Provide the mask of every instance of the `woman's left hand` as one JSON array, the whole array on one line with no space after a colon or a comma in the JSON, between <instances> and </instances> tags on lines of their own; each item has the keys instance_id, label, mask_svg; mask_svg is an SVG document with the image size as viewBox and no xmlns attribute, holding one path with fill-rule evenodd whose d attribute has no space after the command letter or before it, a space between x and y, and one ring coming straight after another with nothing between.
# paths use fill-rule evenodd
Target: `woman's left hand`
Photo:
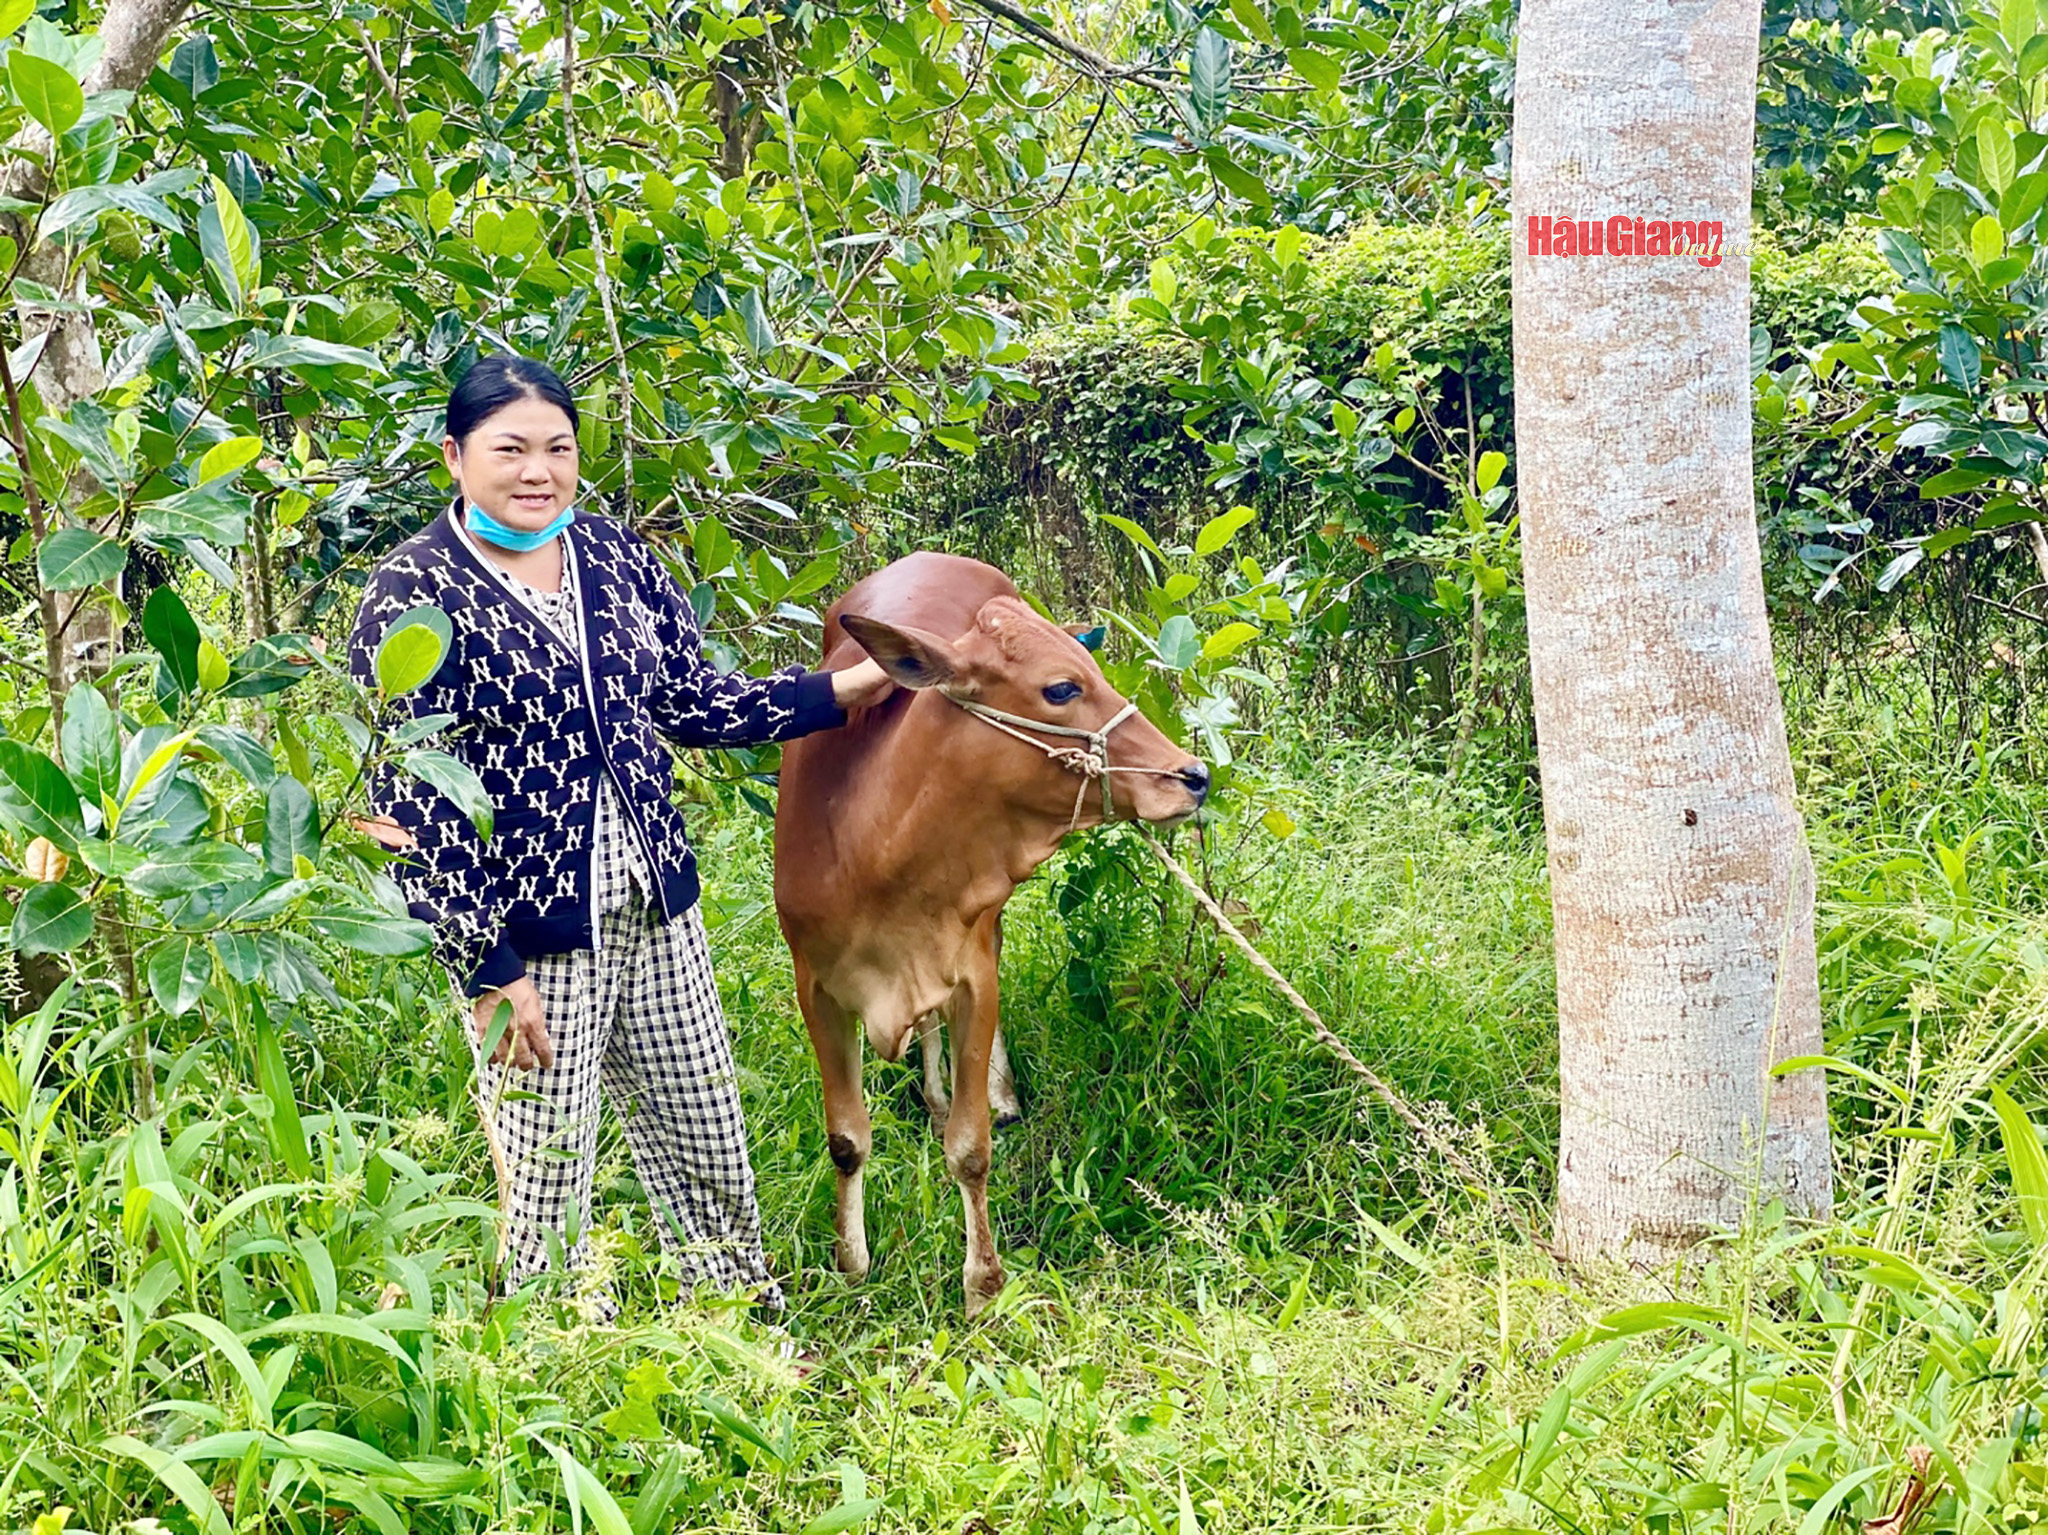
<instances>
[{"instance_id":1,"label":"woman's left hand","mask_svg":"<svg viewBox=\"0 0 2048 1535\"><path fill-rule=\"evenodd\" d=\"M848 710L869 706L884 697L895 685L886 672L871 658L866 658L853 667L832 672L834 701L840 708Z\"/></svg>"}]
</instances>

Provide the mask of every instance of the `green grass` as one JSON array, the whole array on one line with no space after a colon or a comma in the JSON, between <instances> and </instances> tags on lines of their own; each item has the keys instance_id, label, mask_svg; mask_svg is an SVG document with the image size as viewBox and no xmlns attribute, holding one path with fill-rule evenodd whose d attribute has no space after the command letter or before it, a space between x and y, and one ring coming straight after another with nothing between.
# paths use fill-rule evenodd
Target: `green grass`
<instances>
[{"instance_id":1,"label":"green grass","mask_svg":"<svg viewBox=\"0 0 2048 1535\"><path fill-rule=\"evenodd\" d=\"M302 1123L292 1127L257 1069L268 1031L229 1010L162 1036L165 1121L136 1129L119 1111L122 1050L97 987L13 1033L0 1073L0 1496L0 1529L68 1505L72 1527L108 1532L146 1514L173 1530L1110 1532L1432 1530L1836 1532L1889 1507L1909 1445L1935 1447L1948 1487L1923 1530L2018 1529L2048 1520L2041 1461L2048 1168L2032 1130L1994 1112L1997 1084L2042 1122L2030 1051L2048 1016L2046 793L2020 746L1956 755L1906 717L1832 705L1800 719L1797 746L1822 881L1822 958L1832 1048L1872 1075L1834 1077L1843 1196L1836 1224L1800 1231L1768 1219L1666 1281L1562 1272L1486 1215L1312 1041L1284 1005L1219 951L1122 834L1083 839L1018 894L1005 925L1006 1018L1028 1117L999 1134L990 1197L1013 1286L974 1326L960 1320L958 1203L907 1068L870 1062L872 1278L852 1288L830 1270L832 1188L814 1077L768 900L766 825L745 812L699 818L714 947L736 1038L772 1259L792 1281L793 1328L823 1359L801 1384L744 1318L678 1306L615 1130L602 1140L598 1250L628 1303L621 1327L586 1326L567 1293L486 1308L478 1282L491 1188L459 1037L418 967L363 961L336 974L345 1010L315 1005L278 1029ZM1541 842L1525 805L1445 790L1395 750L1323 744L1275 753L1291 765L1261 801L1295 828L1221 837L1206 858L1269 952L1356 1051L1537 1207L1549 1196L1556 1058Z\"/></svg>"}]
</instances>

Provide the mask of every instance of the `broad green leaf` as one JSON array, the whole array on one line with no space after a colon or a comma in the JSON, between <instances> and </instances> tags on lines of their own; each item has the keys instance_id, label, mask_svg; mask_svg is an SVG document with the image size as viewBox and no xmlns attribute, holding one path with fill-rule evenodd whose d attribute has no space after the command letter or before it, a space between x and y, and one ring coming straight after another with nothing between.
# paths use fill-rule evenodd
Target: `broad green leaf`
<instances>
[{"instance_id":1,"label":"broad green leaf","mask_svg":"<svg viewBox=\"0 0 2048 1535\"><path fill-rule=\"evenodd\" d=\"M60 743L66 770L82 801L97 807L118 797L121 767L118 723L107 701L95 685L78 684L66 695Z\"/></svg>"},{"instance_id":2,"label":"broad green leaf","mask_svg":"<svg viewBox=\"0 0 2048 1535\"><path fill-rule=\"evenodd\" d=\"M60 65L17 48L9 52L7 59L9 81L15 94L29 114L53 136L60 136L78 123L85 110L84 95L77 81Z\"/></svg>"},{"instance_id":3,"label":"broad green leaf","mask_svg":"<svg viewBox=\"0 0 2048 1535\"><path fill-rule=\"evenodd\" d=\"M1334 57L1317 49L1304 46L1288 50L1289 65L1301 78L1320 89L1337 89L1342 83L1343 68Z\"/></svg>"},{"instance_id":4,"label":"broad green leaf","mask_svg":"<svg viewBox=\"0 0 2048 1535\"><path fill-rule=\"evenodd\" d=\"M0 0L0 36L10 36L22 26L36 11L36 0Z\"/></svg>"},{"instance_id":5,"label":"broad green leaf","mask_svg":"<svg viewBox=\"0 0 2048 1535\"><path fill-rule=\"evenodd\" d=\"M139 766L133 779L127 786L121 801L121 810L131 806L157 777L171 766L198 732L186 731L163 741L152 750Z\"/></svg>"},{"instance_id":6,"label":"broad green leaf","mask_svg":"<svg viewBox=\"0 0 2048 1535\"><path fill-rule=\"evenodd\" d=\"M1178 291L1177 279L1171 261L1161 256L1151 262L1149 270L1149 286L1153 297L1163 306L1171 306Z\"/></svg>"},{"instance_id":7,"label":"broad green leaf","mask_svg":"<svg viewBox=\"0 0 2048 1535\"><path fill-rule=\"evenodd\" d=\"M1997 215L1986 214L1977 219L1971 230L1971 248L1974 262L1980 269L1988 265L2005 252L2005 232Z\"/></svg>"},{"instance_id":8,"label":"broad green leaf","mask_svg":"<svg viewBox=\"0 0 2048 1535\"><path fill-rule=\"evenodd\" d=\"M198 686L199 629L182 599L171 586L157 587L144 607L143 635L162 657L168 674L180 692L191 693Z\"/></svg>"},{"instance_id":9,"label":"broad green leaf","mask_svg":"<svg viewBox=\"0 0 2048 1535\"><path fill-rule=\"evenodd\" d=\"M1166 557L1151 535L1142 526L1128 518L1115 514L1104 513L1100 520L1116 528L1141 547L1149 551L1163 562Z\"/></svg>"},{"instance_id":10,"label":"broad green leaf","mask_svg":"<svg viewBox=\"0 0 2048 1535\"><path fill-rule=\"evenodd\" d=\"M194 473L193 483L202 484L237 473L255 461L262 453L262 440L255 436L238 436L213 445L201 457Z\"/></svg>"},{"instance_id":11,"label":"broad green leaf","mask_svg":"<svg viewBox=\"0 0 2048 1535\"><path fill-rule=\"evenodd\" d=\"M2020 1105L2002 1088L1993 1087L1990 1098L1999 1121L2015 1196L2028 1236L2036 1249L2048 1242L2048 1152L2044 1152L2039 1134Z\"/></svg>"},{"instance_id":12,"label":"broad green leaf","mask_svg":"<svg viewBox=\"0 0 2048 1535\"><path fill-rule=\"evenodd\" d=\"M302 856L317 864L321 843L319 815L313 796L300 780L287 774L272 778L266 796L264 848L265 868L281 878L294 877L297 859Z\"/></svg>"},{"instance_id":13,"label":"broad green leaf","mask_svg":"<svg viewBox=\"0 0 2048 1535\"><path fill-rule=\"evenodd\" d=\"M1491 449L1481 455L1476 466L1476 481L1478 490L1483 494L1492 489L1498 483L1507 463L1506 454Z\"/></svg>"},{"instance_id":14,"label":"broad green leaf","mask_svg":"<svg viewBox=\"0 0 2048 1535\"><path fill-rule=\"evenodd\" d=\"M146 969L149 988L158 1005L170 1016L179 1017L196 1006L211 978L213 958L211 946L205 937L180 933L167 938L150 953Z\"/></svg>"},{"instance_id":15,"label":"broad green leaf","mask_svg":"<svg viewBox=\"0 0 2048 1535\"><path fill-rule=\"evenodd\" d=\"M420 605L400 615L386 633L375 656L375 672L380 690L387 699L408 695L427 683L441 667L452 643L452 627L446 614L432 605Z\"/></svg>"},{"instance_id":16,"label":"broad green leaf","mask_svg":"<svg viewBox=\"0 0 2048 1535\"><path fill-rule=\"evenodd\" d=\"M1174 614L1161 625L1155 643L1161 663L1170 668L1180 670L1192 665L1201 655L1202 641L1193 620L1184 614Z\"/></svg>"},{"instance_id":17,"label":"broad green leaf","mask_svg":"<svg viewBox=\"0 0 2048 1535\"><path fill-rule=\"evenodd\" d=\"M486 103L495 96L501 80L502 68L497 17L493 15L485 20L478 30L471 57L466 70L467 77Z\"/></svg>"},{"instance_id":18,"label":"broad green leaf","mask_svg":"<svg viewBox=\"0 0 2048 1535\"><path fill-rule=\"evenodd\" d=\"M260 280L259 260L253 232L232 192L220 177L209 177L214 198L201 209L198 222L201 252L233 309L239 312Z\"/></svg>"},{"instance_id":19,"label":"broad green leaf","mask_svg":"<svg viewBox=\"0 0 2048 1535\"><path fill-rule=\"evenodd\" d=\"M1196 554L1204 557L1211 556L1223 550L1239 530L1256 519L1256 512L1250 507L1238 505L1210 519L1197 534L1194 546Z\"/></svg>"},{"instance_id":20,"label":"broad green leaf","mask_svg":"<svg viewBox=\"0 0 2048 1535\"><path fill-rule=\"evenodd\" d=\"M433 931L417 919L394 917L380 909L318 911L311 913L307 919L314 928L355 951L381 956L402 957L426 953L432 947Z\"/></svg>"},{"instance_id":21,"label":"broad green leaf","mask_svg":"<svg viewBox=\"0 0 2048 1535\"><path fill-rule=\"evenodd\" d=\"M77 890L59 883L47 882L30 885L15 911L9 941L12 950L25 955L67 952L86 941L92 934L94 923L93 912Z\"/></svg>"},{"instance_id":22,"label":"broad green leaf","mask_svg":"<svg viewBox=\"0 0 2048 1535\"><path fill-rule=\"evenodd\" d=\"M359 367L382 373L384 367L375 354L361 347L300 335L265 334L252 335L248 355L249 366L299 371L311 368Z\"/></svg>"},{"instance_id":23,"label":"broad green leaf","mask_svg":"<svg viewBox=\"0 0 2048 1535\"><path fill-rule=\"evenodd\" d=\"M1194 124L1203 135L1213 139L1220 131L1229 117L1231 86L1231 47L1229 41L1212 28L1205 27L1197 34L1189 59L1190 83L1189 103Z\"/></svg>"},{"instance_id":24,"label":"broad green leaf","mask_svg":"<svg viewBox=\"0 0 2048 1535\"><path fill-rule=\"evenodd\" d=\"M218 724L201 727L197 740L216 753L254 788L265 791L277 775L274 756L270 748L251 734L238 728Z\"/></svg>"},{"instance_id":25,"label":"broad green leaf","mask_svg":"<svg viewBox=\"0 0 2048 1535\"><path fill-rule=\"evenodd\" d=\"M12 739L0 739L0 820L26 838L45 837L67 853L75 853L85 832L78 794L68 777L49 755Z\"/></svg>"},{"instance_id":26,"label":"broad green leaf","mask_svg":"<svg viewBox=\"0 0 2048 1535\"><path fill-rule=\"evenodd\" d=\"M200 689L209 692L216 691L227 683L231 675L228 660L210 640L202 638L198 655L198 678Z\"/></svg>"},{"instance_id":27,"label":"broad green leaf","mask_svg":"<svg viewBox=\"0 0 2048 1535\"><path fill-rule=\"evenodd\" d=\"M38 576L44 588L53 591L73 591L106 584L121 574L126 564L127 550L119 541L85 527L63 527L50 534L37 550Z\"/></svg>"},{"instance_id":28,"label":"broad green leaf","mask_svg":"<svg viewBox=\"0 0 2048 1535\"><path fill-rule=\"evenodd\" d=\"M2015 171L2015 148L2008 125L2002 116L1988 115L1979 122L1976 137L1979 160L1979 185L1995 199L2012 184Z\"/></svg>"},{"instance_id":29,"label":"broad green leaf","mask_svg":"<svg viewBox=\"0 0 2048 1535\"><path fill-rule=\"evenodd\" d=\"M195 99L202 96L220 82L220 68L216 51L210 35L200 32L184 39L173 52L168 72Z\"/></svg>"},{"instance_id":30,"label":"broad green leaf","mask_svg":"<svg viewBox=\"0 0 2048 1535\"><path fill-rule=\"evenodd\" d=\"M1246 644L1259 637L1260 630L1250 623L1235 621L1225 625L1208 638L1201 649L1202 660L1216 660L1226 658L1234 654Z\"/></svg>"},{"instance_id":31,"label":"broad green leaf","mask_svg":"<svg viewBox=\"0 0 2048 1535\"><path fill-rule=\"evenodd\" d=\"M1977 339L1962 325L1945 321L1940 327L1937 347L1940 364L1949 381L1969 393L1975 394L1981 376L1981 355Z\"/></svg>"},{"instance_id":32,"label":"broad green leaf","mask_svg":"<svg viewBox=\"0 0 2048 1535\"><path fill-rule=\"evenodd\" d=\"M744 335L750 350L758 357L773 351L778 343L776 334L759 288L750 288L741 293L737 301L737 310L742 319Z\"/></svg>"},{"instance_id":33,"label":"broad green leaf","mask_svg":"<svg viewBox=\"0 0 2048 1535\"><path fill-rule=\"evenodd\" d=\"M127 875L128 886L155 899L177 897L213 886L231 885L260 874L261 866L253 854L234 844L202 837L192 842L152 848L147 861Z\"/></svg>"}]
</instances>

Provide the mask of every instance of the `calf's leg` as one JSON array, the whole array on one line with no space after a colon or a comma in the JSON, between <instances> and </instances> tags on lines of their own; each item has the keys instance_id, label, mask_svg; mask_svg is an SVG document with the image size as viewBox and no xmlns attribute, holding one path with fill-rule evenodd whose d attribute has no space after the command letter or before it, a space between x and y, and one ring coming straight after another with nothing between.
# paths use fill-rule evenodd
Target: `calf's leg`
<instances>
[{"instance_id":1,"label":"calf's leg","mask_svg":"<svg viewBox=\"0 0 2048 1535\"><path fill-rule=\"evenodd\" d=\"M1013 1124L1022 1118L1022 1109L1017 1095L1015 1079L999 1022L991 1046L989 1085L989 1100L995 1126ZM1001 914L999 910L995 920L993 938L993 966L999 972L1002 943Z\"/></svg>"},{"instance_id":2,"label":"calf's leg","mask_svg":"<svg viewBox=\"0 0 2048 1535\"><path fill-rule=\"evenodd\" d=\"M947 1060L944 1019L938 1013L921 1018L917 1037L919 1045L925 1102L935 1133L943 1138L950 1111L950 1094L947 1082Z\"/></svg>"},{"instance_id":3,"label":"calf's leg","mask_svg":"<svg viewBox=\"0 0 2048 1535\"><path fill-rule=\"evenodd\" d=\"M987 1204L987 1181L991 1157L989 1106L989 1062L999 1011L996 968L992 946L984 937L973 945L974 959L970 973L958 986L949 1005L954 1066L952 1107L944 1136L946 1166L962 1192L965 1233L964 1286L966 1314L971 1318L1002 1288L1006 1278L995 1247Z\"/></svg>"},{"instance_id":4,"label":"calf's leg","mask_svg":"<svg viewBox=\"0 0 2048 1535\"><path fill-rule=\"evenodd\" d=\"M799 956L794 963L797 998L820 1067L829 1152L838 1174L837 1190L835 1259L840 1271L856 1281L865 1278L871 1265L864 1223L863 1168L872 1148L872 1128L861 1090L861 1034L850 1015L818 983L815 975Z\"/></svg>"}]
</instances>

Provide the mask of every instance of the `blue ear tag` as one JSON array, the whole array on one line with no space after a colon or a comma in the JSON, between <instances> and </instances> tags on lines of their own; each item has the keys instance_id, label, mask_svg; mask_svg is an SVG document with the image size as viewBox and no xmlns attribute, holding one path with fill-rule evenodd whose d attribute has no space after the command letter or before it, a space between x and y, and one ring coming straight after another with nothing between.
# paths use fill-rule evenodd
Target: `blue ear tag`
<instances>
[{"instance_id":1,"label":"blue ear tag","mask_svg":"<svg viewBox=\"0 0 2048 1535\"><path fill-rule=\"evenodd\" d=\"M1106 627L1099 626L1074 636L1078 643L1091 652L1099 650L1106 639Z\"/></svg>"}]
</instances>

